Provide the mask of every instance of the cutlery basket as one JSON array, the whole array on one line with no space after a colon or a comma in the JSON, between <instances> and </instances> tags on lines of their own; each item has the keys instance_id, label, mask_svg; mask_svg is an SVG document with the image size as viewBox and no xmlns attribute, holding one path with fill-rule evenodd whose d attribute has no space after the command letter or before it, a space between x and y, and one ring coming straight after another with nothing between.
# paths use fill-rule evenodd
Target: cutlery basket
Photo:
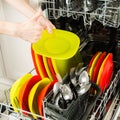
<instances>
[{"instance_id":1,"label":"cutlery basket","mask_svg":"<svg viewBox=\"0 0 120 120\"><path fill-rule=\"evenodd\" d=\"M68 105L66 109L61 109L58 105L52 104L53 91L50 91L50 92L45 98L43 102L44 106L44 114L45 118L49 118L51 120L82 120L83 116L88 116L91 110L94 105L96 100L97 100L100 95L101 92L99 88L96 84L92 83L91 82L91 87L95 89L97 91L96 94L97 95L92 95L92 102L91 100L92 107L89 103L89 100L91 96L90 90L89 90L84 94L80 96L77 97L77 99L73 99ZM67 83L70 79L69 80L69 75L68 75L64 78L63 83ZM89 105L89 111L86 109L88 109L88 105Z\"/></svg>"}]
</instances>

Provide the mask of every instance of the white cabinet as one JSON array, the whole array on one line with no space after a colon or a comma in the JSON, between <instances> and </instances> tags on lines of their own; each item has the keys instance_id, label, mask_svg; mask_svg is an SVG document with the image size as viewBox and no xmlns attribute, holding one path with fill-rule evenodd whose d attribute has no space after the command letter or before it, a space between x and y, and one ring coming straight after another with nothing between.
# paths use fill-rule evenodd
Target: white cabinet
<instances>
[{"instance_id":1,"label":"white cabinet","mask_svg":"<svg viewBox=\"0 0 120 120\"><path fill-rule=\"evenodd\" d=\"M0 45L0 77L1 77L5 76L4 69L4 65L2 56L1 47Z\"/></svg>"},{"instance_id":2,"label":"white cabinet","mask_svg":"<svg viewBox=\"0 0 120 120\"><path fill-rule=\"evenodd\" d=\"M3 63L0 63L1 64L0 67L4 64L4 68L6 75L5 77L16 80L17 79L28 72L32 69L33 69L33 64L31 56L31 48L30 50L31 44L23 40L19 39L4 35L0 35L0 41L1 51L3 56L0 55L1 58L3 58ZM5 20L16 22L18 22L28 19L25 17L9 5L5 2L3 0L1 5L3 9ZM3 74L2 71L2 69L0 69L0 75Z\"/></svg>"}]
</instances>

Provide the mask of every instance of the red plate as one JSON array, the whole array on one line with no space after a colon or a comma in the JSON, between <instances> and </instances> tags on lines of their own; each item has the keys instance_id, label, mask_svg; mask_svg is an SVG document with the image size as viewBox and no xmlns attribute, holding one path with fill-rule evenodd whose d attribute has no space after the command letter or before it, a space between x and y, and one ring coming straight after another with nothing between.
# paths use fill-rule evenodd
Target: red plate
<instances>
[{"instance_id":1,"label":"red plate","mask_svg":"<svg viewBox=\"0 0 120 120\"><path fill-rule=\"evenodd\" d=\"M99 70L102 63L106 55L106 52L103 52L100 56L97 62L93 71L92 80L95 84L96 83Z\"/></svg>"},{"instance_id":2,"label":"red plate","mask_svg":"<svg viewBox=\"0 0 120 120\"><path fill-rule=\"evenodd\" d=\"M57 78L52 64L51 58L47 58L48 65L52 75L54 80L57 80Z\"/></svg>"},{"instance_id":3,"label":"red plate","mask_svg":"<svg viewBox=\"0 0 120 120\"><path fill-rule=\"evenodd\" d=\"M31 53L34 66L37 74L40 76L39 72L36 62L35 55L33 50L31 46ZM42 77L40 77L40 78L41 78Z\"/></svg>"},{"instance_id":4,"label":"red plate","mask_svg":"<svg viewBox=\"0 0 120 120\"><path fill-rule=\"evenodd\" d=\"M48 65L47 58L48 57L42 56L44 65L49 79L52 81L54 80L51 72Z\"/></svg>"},{"instance_id":5,"label":"red plate","mask_svg":"<svg viewBox=\"0 0 120 120\"><path fill-rule=\"evenodd\" d=\"M114 68L113 61L113 54L111 53L109 53L104 60L100 68L100 70L98 75L99 79L98 79L97 83L101 89L102 91L103 93L109 85L112 77L113 71L113 66Z\"/></svg>"},{"instance_id":6,"label":"red plate","mask_svg":"<svg viewBox=\"0 0 120 120\"><path fill-rule=\"evenodd\" d=\"M94 59L92 63L88 73L89 73L90 78L92 81L93 72L96 64L99 59L99 58L102 53L103 52L97 52L97 54Z\"/></svg>"},{"instance_id":7,"label":"red plate","mask_svg":"<svg viewBox=\"0 0 120 120\"><path fill-rule=\"evenodd\" d=\"M48 75L45 68L43 60L43 57L42 56L37 54L38 53L35 53L35 57L38 70L40 75L42 79L48 77Z\"/></svg>"},{"instance_id":8,"label":"red plate","mask_svg":"<svg viewBox=\"0 0 120 120\"><path fill-rule=\"evenodd\" d=\"M31 113L33 113L32 115L36 120L37 118L38 117L34 114L39 114L38 104L37 100L38 102L38 96L41 90L45 87L51 82L49 78L43 78L43 79L36 83L32 88L29 93L28 99L28 103L29 107Z\"/></svg>"},{"instance_id":9,"label":"red plate","mask_svg":"<svg viewBox=\"0 0 120 120\"><path fill-rule=\"evenodd\" d=\"M98 53L98 52L94 54L90 61L88 65L87 70L89 72L91 66L94 60Z\"/></svg>"},{"instance_id":10,"label":"red plate","mask_svg":"<svg viewBox=\"0 0 120 120\"><path fill-rule=\"evenodd\" d=\"M28 100L28 96L31 89L35 84L41 80L39 76L37 75L34 76L23 85L20 90L19 99L20 106L22 110L29 111ZM25 114L26 114L26 113L25 112Z\"/></svg>"},{"instance_id":11,"label":"red plate","mask_svg":"<svg viewBox=\"0 0 120 120\"><path fill-rule=\"evenodd\" d=\"M59 81L55 80L54 81L50 83L45 87L41 90L38 96L38 106L39 114L42 116L44 116L43 111L43 100L47 94L51 91L55 83Z\"/></svg>"}]
</instances>

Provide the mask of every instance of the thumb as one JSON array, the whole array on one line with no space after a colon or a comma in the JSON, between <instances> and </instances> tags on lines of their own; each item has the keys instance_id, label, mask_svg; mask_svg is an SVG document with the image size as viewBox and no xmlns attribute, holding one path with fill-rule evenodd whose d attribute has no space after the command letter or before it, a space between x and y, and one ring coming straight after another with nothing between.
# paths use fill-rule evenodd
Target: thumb
<instances>
[{"instance_id":1,"label":"thumb","mask_svg":"<svg viewBox=\"0 0 120 120\"><path fill-rule=\"evenodd\" d=\"M37 21L37 20L42 14L42 10L40 8L37 13L30 19L36 21Z\"/></svg>"}]
</instances>

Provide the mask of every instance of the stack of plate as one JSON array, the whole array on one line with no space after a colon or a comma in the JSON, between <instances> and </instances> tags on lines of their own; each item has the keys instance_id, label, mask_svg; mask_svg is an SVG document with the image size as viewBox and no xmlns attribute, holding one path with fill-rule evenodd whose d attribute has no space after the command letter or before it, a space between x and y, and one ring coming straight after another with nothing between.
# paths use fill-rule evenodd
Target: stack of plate
<instances>
[{"instance_id":1,"label":"stack of plate","mask_svg":"<svg viewBox=\"0 0 120 120\"><path fill-rule=\"evenodd\" d=\"M91 80L92 81L98 85L99 85L99 86L101 89L103 93L108 87L112 78L113 72L113 66L114 68L113 59L113 55L112 53L108 53L99 51L95 54L94 54L90 61L87 69Z\"/></svg>"},{"instance_id":2,"label":"stack of plate","mask_svg":"<svg viewBox=\"0 0 120 120\"><path fill-rule=\"evenodd\" d=\"M36 118L38 117L35 115L39 115L43 116L43 107L42 102L44 98L52 89L55 82L59 82L56 80L55 79L52 83L50 79L46 77L46 78L41 79L39 76L40 75L33 75L29 73L27 74L26 74L17 80L15 81L10 90L10 100L11 104L14 109L15 112L23 112L24 115L28 115L32 116L28 113L31 112L33 117ZM20 109L24 110L25 111L20 111Z\"/></svg>"},{"instance_id":3,"label":"stack of plate","mask_svg":"<svg viewBox=\"0 0 120 120\"><path fill-rule=\"evenodd\" d=\"M81 63L81 57L79 51L78 53L79 44L80 46L80 41L79 37L75 34L71 32L66 31L57 29L55 29L52 34L50 34L46 31L44 31L41 38L37 43L33 43L32 46L32 51L34 64L37 72L41 77L41 78L48 77L49 77L52 82L55 79L61 80L66 74L70 69L71 67L75 67L80 61Z\"/></svg>"}]
</instances>

